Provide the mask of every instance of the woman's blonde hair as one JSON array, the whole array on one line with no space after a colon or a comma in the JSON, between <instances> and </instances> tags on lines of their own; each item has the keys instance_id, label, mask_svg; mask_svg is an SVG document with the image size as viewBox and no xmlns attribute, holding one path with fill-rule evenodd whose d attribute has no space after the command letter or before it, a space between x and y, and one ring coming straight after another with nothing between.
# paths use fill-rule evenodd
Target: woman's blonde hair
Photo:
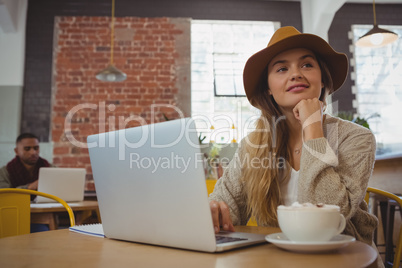
<instances>
[{"instance_id":1,"label":"woman's blonde hair","mask_svg":"<svg viewBox=\"0 0 402 268\"><path fill-rule=\"evenodd\" d=\"M243 144L246 155L246 159L245 164L242 169L242 178L244 185L247 199L248 209L248 213L256 218L259 224L273 226L278 226L276 210L281 201L280 185L280 181L290 176L291 165L290 152L288 145L289 133L286 121L278 105L268 91L268 67L266 67L260 79L259 86L257 93L251 101L253 105L261 110L261 115L256 124L256 130L249 134L245 139ZM326 64L316 56L318 62L321 70L322 81L324 86L321 92L320 100L324 102L329 93L333 93L333 86L332 79Z\"/></svg>"}]
</instances>

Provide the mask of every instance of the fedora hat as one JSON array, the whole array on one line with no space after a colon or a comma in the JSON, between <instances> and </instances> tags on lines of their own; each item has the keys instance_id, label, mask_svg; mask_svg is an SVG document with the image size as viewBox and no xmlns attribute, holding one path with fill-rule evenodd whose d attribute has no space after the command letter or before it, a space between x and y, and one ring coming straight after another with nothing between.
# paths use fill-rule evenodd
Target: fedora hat
<instances>
[{"instance_id":1,"label":"fedora hat","mask_svg":"<svg viewBox=\"0 0 402 268\"><path fill-rule=\"evenodd\" d=\"M291 26L287 26L279 29L274 33L267 47L256 53L249 58L244 67L243 78L244 87L248 100L253 104L252 100L257 91L258 84L260 81L262 73L270 61L278 54L287 50L297 48L305 48L310 50L314 53L327 64L333 83L333 89L330 94L340 88L346 79L348 71L348 60L345 54L336 52L325 40L316 35L300 33L297 29Z\"/></svg>"}]
</instances>

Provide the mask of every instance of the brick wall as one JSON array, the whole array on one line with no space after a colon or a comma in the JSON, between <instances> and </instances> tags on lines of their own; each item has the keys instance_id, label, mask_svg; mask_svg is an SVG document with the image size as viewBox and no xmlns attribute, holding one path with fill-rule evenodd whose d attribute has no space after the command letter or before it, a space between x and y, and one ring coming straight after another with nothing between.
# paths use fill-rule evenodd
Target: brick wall
<instances>
[{"instance_id":1,"label":"brick wall","mask_svg":"<svg viewBox=\"0 0 402 268\"><path fill-rule=\"evenodd\" d=\"M53 97L51 89L52 85L52 77L54 30L55 16L110 16L111 8L111 0L29 0L27 15L25 69L23 95L23 107L21 119L21 132L32 132L39 136L41 142L51 141L51 105L50 101ZM301 16L300 3L292 1L226 0L151 0L117 0L116 5L115 17L163 17L178 18L183 17L196 19L251 20L266 20L279 21L283 25L292 25L301 30Z\"/></svg>"},{"instance_id":2,"label":"brick wall","mask_svg":"<svg viewBox=\"0 0 402 268\"><path fill-rule=\"evenodd\" d=\"M110 17L83 17L57 17L55 21L54 57L52 94L51 135L54 146L53 164L60 167L85 167L88 173L92 173L87 149L85 147L86 137L92 134L155 122L164 121L164 113L169 119L178 118L178 113L174 109L165 106L170 105L179 108L186 117L190 115L190 80L190 20L177 18L145 18L131 17L115 18L114 65L127 74L127 80L120 82L103 82L96 79L95 74L107 66L110 59Z\"/></svg>"},{"instance_id":3,"label":"brick wall","mask_svg":"<svg viewBox=\"0 0 402 268\"><path fill-rule=\"evenodd\" d=\"M27 16L26 43L25 72L23 94L23 106L21 122L21 132L32 132L39 136L40 141L49 141L51 122L50 116L51 114L50 101L52 97L51 86L53 36L55 16L110 16L111 0L29 0ZM292 25L301 30L301 12L300 3L295 1L221 0L152 0L118 0L116 4L116 16L157 17L190 17L194 19L256 20L264 20L279 21L282 26ZM373 24L372 4L355 4L345 3L336 14L329 32L329 42L338 51L344 52L350 57L349 47L351 43L347 36L352 24ZM378 24L401 25L402 4L375 4ZM355 97L351 90L353 83L349 76L342 88L333 95L333 101L339 100L340 110L353 110L352 102Z\"/></svg>"}]
</instances>

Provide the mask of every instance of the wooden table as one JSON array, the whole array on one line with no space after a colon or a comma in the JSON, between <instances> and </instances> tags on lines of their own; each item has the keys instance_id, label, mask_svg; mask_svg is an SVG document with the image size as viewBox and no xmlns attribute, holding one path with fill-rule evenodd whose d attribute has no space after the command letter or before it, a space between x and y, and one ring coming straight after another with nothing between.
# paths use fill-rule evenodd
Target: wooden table
<instances>
[{"instance_id":1,"label":"wooden table","mask_svg":"<svg viewBox=\"0 0 402 268\"><path fill-rule=\"evenodd\" d=\"M65 208L61 204L57 203L40 203L36 204L31 204L31 223L48 224L50 230L57 230L57 222L55 213L61 212L65 212L67 213ZM99 210L97 201L85 201L68 203L74 212L75 216L76 225L80 225L86 219L91 215L92 211L96 211L99 222L100 222Z\"/></svg>"},{"instance_id":2,"label":"wooden table","mask_svg":"<svg viewBox=\"0 0 402 268\"><path fill-rule=\"evenodd\" d=\"M361 242L355 242L341 249L332 252L319 254L304 254L287 251L278 248L274 245L268 243L222 253L206 253L169 248L140 244L97 237L80 234L65 229L4 238L0 239L0 267L116 267L177 267L206 268L210 267L221 268L251 267L255 268L264 267L287 268L291 267L328 268L347 268L366 267L375 261L377 254L373 248ZM237 227L235 230L267 234L278 232L279 228L253 227Z\"/></svg>"}]
</instances>

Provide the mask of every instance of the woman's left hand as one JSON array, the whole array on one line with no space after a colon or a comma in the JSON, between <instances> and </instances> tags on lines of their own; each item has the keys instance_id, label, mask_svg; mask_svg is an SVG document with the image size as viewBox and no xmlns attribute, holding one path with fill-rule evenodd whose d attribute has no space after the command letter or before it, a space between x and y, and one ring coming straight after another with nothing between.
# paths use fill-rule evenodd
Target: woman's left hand
<instances>
[{"instance_id":1,"label":"woman's left hand","mask_svg":"<svg viewBox=\"0 0 402 268\"><path fill-rule=\"evenodd\" d=\"M293 109L293 113L295 117L300 123L302 125L304 141L313 139L323 137L323 127L322 127L324 103L317 98L312 99L305 99L300 101Z\"/></svg>"}]
</instances>

